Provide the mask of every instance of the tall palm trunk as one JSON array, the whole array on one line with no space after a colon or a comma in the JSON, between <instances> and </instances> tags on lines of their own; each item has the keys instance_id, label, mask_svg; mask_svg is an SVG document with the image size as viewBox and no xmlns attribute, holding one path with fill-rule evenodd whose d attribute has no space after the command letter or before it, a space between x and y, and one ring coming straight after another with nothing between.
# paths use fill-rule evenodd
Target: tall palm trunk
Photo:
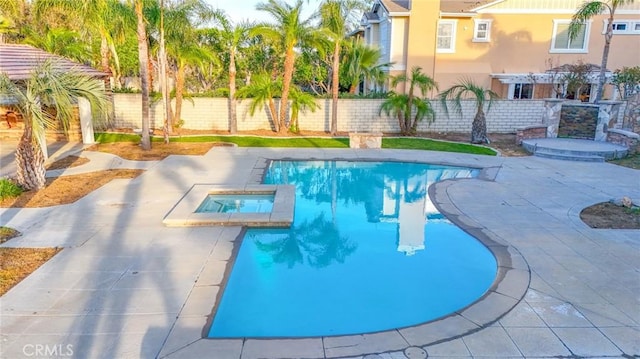
<instances>
[{"instance_id":1,"label":"tall palm trunk","mask_svg":"<svg viewBox=\"0 0 640 359\"><path fill-rule=\"evenodd\" d=\"M44 156L39 146L34 144L32 123L31 119L25 119L24 124L24 130L17 147L16 152L17 178L18 184L27 190L39 190L45 187L45 175Z\"/></svg>"},{"instance_id":2,"label":"tall palm trunk","mask_svg":"<svg viewBox=\"0 0 640 359\"><path fill-rule=\"evenodd\" d=\"M402 135L406 135L408 131L405 121L403 111L398 111L397 114L398 120L400 127L401 133Z\"/></svg>"},{"instance_id":3,"label":"tall palm trunk","mask_svg":"<svg viewBox=\"0 0 640 359\"><path fill-rule=\"evenodd\" d=\"M486 125L486 119L485 114L482 108L479 108L476 114L472 123L472 130L471 143L478 144L487 142Z\"/></svg>"},{"instance_id":4,"label":"tall palm trunk","mask_svg":"<svg viewBox=\"0 0 640 359\"><path fill-rule=\"evenodd\" d=\"M100 33L101 41L100 50L101 60L101 64L102 72L107 74L111 73L111 69L109 63L109 46L105 33ZM105 76L103 80L108 100L110 103L110 109L108 117L111 121L115 116L115 104L113 94L111 88L111 83L110 76Z\"/></svg>"},{"instance_id":5,"label":"tall palm trunk","mask_svg":"<svg viewBox=\"0 0 640 359\"><path fill-rule=\"evenodd\" d=\"M163 112L164 117L163 126L164 144L169 144L170 140L169 136L172 132L173 125L172 117L170 113L171 106L168 82L168 71L167 57L165 45L164 22L164 0L160 0L160 39L158 59L160 70L160 84L162 96Z\"/></svg>"},{"instance_id":6,"label":"tall palm trunk","mask_svg":"<svg viewBox=\"0 0 640 359\"><path fill-rule=\"evenodd\" d=\"M230 51L229 76L229 97L228 101L229 115L229 130L231 134L235 134L237 131L237 123L236 104L235 100L236 86L236 75L235 52L235 48L231 48Z\"/></svg>"},{"instance_id":7,"label":"tall palm trunk","mask_svg":"<svg viewBox=\"0 0 640 359\"><path fill-rule=\"evenodd\" d=\"M176 121L180 121L181 117L181 112L184 95L185 71L185 65L179 65L176 72L175 98L175 111L174 116Z\"/></svg>"},{"instance_id":8,"label":"tall palm trunk","mask_svg":"<svg viewBox=\"0 0 640 359\"><path fill-rule=\"evenodd\" d=\"M406 132L405 135L409 134L409 132L412 126L411 122L411 118L413 106L414 94L414 86L412 85L410 86L407 102L407 108L405 112L405 117L404 119L405 123L404 127Z\"/></svg>"},{"instance_id":9,"label":"tall palm trunk","mask_svg":"<svg viewBox=\"0 0 640 359\"><path fill-rule=\"evenodd\" d=\"M140 64L141 89L142 95L142 123L141 146L143 150L151 150L151 145L149 132L150 126L149 95L150 78L149 77L149 55L145 25L143 14L143 5L142 0L136 0L134 5L137 18L137 26L138 56Z\"/></svg>"},{"instance_id":10,"label":"tall palm trunk","mask_svg":"<svg viewBox=\"0 0 640 359\"><path fill-rule=\"evenodd\" d=\"M288 108L288 99L290 90L290 86L293 75L294 66L295 58L295 53L293 47L287 49L284 64L283 86L281 99L279 111L279 132L287 132L286 120L286 116Z\"/></svg>"},{"instance_id":11,"label":"tall palm trunk","mask_svg":"<svg viewBox=\"0 0 640 359\"><path fill-rule=\"evenodd\" d=\"M106 34L102 33L100 35L101 41L100 46L101 66L102 72L107 73L111 73L111 69L109 63L109 47L107 39ZM105 79L105 85L109 84L110 87L110 81L107 76Z\"/></svg>"},{"instance_id":12,"label":"tall palm trunk","mask_svg":"<svg viewBox=\"0 0 640 359\"><path fill-rule=\"evenodd\" d=\"M277 116L277 112L275 104L273 98L270 98L268 104L269 109L271 117L272 117L274 125L274 128L276 132L280 132L281 127Z\"/></svg>"},{"instance_id":13,"label":"tall palm trunk","mask_svg":"<svg viewBox=\"0 0 640 359\"><path fill-rule=\"evenodd\" d=\"M338 104L339 82L339 70L340 42L336 41L334 49L333 58L332 71L332 106L331 129L331 134L336 136L337 132L337 108Z\"/></svg>"},{"instance_id":14,"label":"tall palm trunk","mask_svg":"<svg viewBox=\"0 0 640 359\"><path fill-rule=\"evenodd\" d=\"M595 101L597 103L602 99L604 91L605 78L606 66L607 66L609 53L611 42L613 35L613 28L614 16L611 11L605 35L605 44L603 48L603 53L600 71L598 79L598 83L596 96Z\"/></svg>"}]
</instances>

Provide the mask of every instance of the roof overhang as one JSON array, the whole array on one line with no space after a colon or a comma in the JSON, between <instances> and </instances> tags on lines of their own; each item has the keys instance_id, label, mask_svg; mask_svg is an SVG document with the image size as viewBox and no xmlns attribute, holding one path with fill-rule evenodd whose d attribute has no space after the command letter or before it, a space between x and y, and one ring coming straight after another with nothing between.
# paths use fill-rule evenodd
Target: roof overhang
<instances>
[{"instance_id":1,"label":"roof overhang","mask_svg":"<svg viewBox=\"0 0 640 359\"><path fill-rule=\"evenodd\" d=\"M33 69L34 69L46 62L51 62L53 69L64 72L75 71L84 75L99 79L109 77L110 74L100 71L86 65L77 63L61 56L53 54L32 46L26 45L4 44L0 44L0 73L4 73L10 80L15 81L25 80L31 77Z\"/></svg>"},{"instance_id":2,"label":"roof overhang","mask_svg":"<svg viewBox=\"0 0 640 359\"><path fill-rule=\"evenodd\" d=\"M378 0L374 6L374 10L375 9L375 5L378 5L384 8L390 18L391 17L410 16L410 10L399 10L404 8L398 5L398 8L394 10L389 7L384 1Z\"/></svg>"},{"instance_id":3,"label":"roof overhang","mask_svg":"<svg viewBox=\"0 0 640 359\"><path fill-rule=\"evenodd\" d=\"M442 17L446 17L465 18L470 18L477 15L477 13L473 12L441 12L440 15Z\"/></svg>"}]
</instances>

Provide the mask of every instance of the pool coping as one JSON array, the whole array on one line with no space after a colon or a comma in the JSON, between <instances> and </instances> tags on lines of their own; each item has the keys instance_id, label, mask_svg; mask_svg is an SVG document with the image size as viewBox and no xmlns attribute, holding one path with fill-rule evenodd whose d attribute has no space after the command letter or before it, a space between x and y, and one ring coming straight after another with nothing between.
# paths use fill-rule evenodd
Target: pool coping
<instances>
[{"instance_id":1,"label":"pool coping","mask_svg":"<svg viewBox=\"0 0 640 359\"><path fill-rule=\"evenodd\" d=\"M220 339L207 337L209 329L239 248L244 230L233 240L233 247L224 272L224 277L216 294L215 303L199 335L194 334L189 342L204 341L214 348L224 348L235 345L250 346L257 350L262 347L271 349L267 352L260 352L260 358L332 358L367 355L404 350L409 347L422 347L447 342L478 331L495 323L508 313L523 299L530 284L531 276L529 265L519 251L496 236L481 225L465 215L454 205L448 194L448 187L459 181L479 180L484 181L494 181L499 171L499 166L482 167L429 161L404 161L395 159L357 159L327 158L320 160L371 161L387 161L421 163L475 168L480 170L478 177L469 179L451 179L438 182L429 187L428 192L434 205L448 219L486 246L495 257L497 264L496 278L485 294L469 305L447 316L416 325L371 333L348 335L310 337L246 338L234 338ZM252 180L261 182L270 159L264 159L257 162L252 172ZM161 352L161 357L180 350L182 348L165 348ZM277 158L276 160L310 160L293 158ZM195 300L190 296L184 306L189 306L189 301ZM322 347L322 352L316 350Z\"/></svg>"}]
</instances>

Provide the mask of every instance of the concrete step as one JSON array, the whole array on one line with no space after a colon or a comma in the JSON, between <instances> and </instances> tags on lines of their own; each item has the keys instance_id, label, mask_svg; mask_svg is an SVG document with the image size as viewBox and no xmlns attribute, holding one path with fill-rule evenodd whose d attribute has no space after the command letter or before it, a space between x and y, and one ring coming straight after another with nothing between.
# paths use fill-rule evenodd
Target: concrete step
<instances>
[{"instance_id":1,"label":"concrete step","mask_svg":"<svg viewBox=\"0 0 640 359\"><path fill-rule=\"evenodd\" d=\"M534 156L545 158L563 160L573 161L590 162L605 162L605 157L597 155L589 154L576 154L556 152L556 151L545 149L538 149L534 152Z\"/></svg>"},{"instance_id":2,"label":"concrete step","mask_svg":"<svg viewBox=\"0 0 640 359\"><path fill-rule=\"evenodd\" d=\"M600 142L588 140L566 139L557 139L533 139L523 141L522 145L528 152L541 157L580 161L600 161L599 157L606 161L607 160L622 158L628 154L628 148L618 145L606 142Z\"/></svg>"}]
</instances>

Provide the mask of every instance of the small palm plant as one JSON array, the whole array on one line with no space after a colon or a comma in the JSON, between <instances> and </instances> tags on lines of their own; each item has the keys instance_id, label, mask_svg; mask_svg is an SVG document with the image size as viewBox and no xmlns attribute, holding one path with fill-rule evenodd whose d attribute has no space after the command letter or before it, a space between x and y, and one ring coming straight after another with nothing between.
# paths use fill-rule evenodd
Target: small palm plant
<instances>
[{"instance_id":1,"label":"small palm plant","mask_svg":"<svg viewBox=\"0 0 640 359\"><path fill-rule=\"evenodd\" d=\"M280 132L280 123L274 97L280 97L282 90L282 82L279 80L273 80L268 73L264 72L253 77L251 84L239 89L236 93L236 98L240 99L245 98L252 98L249 108L250 115L253 116L257 109L267 107L270 118L275 132Z\"/></svg>"},{"instance_id":2,"label":"small palm plant","mask_svg":"<svg viewBox=\"0 0 640 359\"><path fill-rule=\"evenodd\" d=\"M437 83L427 75L423 73L421 68L416 66L412 68L411 73L409 77L404 74L394 77L391 83L392 87L395 87L401 83L405 82L409 82L409 88L407 94L400 94L392 92L387 100L381 105L380 112L384 112L389 116L391 112L397 115L402 135L415 135L419 121L426 118L431 123L435 118L435 114L431 105L428 99L415 96L416 87L420 90L423 96L429 91L437 88ZM412 119L412 117L415 107L415 115Z\"/></svg>"},{"instance_id":3,"label":"small palm plant","mask_svg":"<svg viewBox=\"0 0 640 359\"><path fill-rule=\"evenodd\" d=\"M291 114L290 119L289 131L293 133L299 133L299 125L298 121L300 110L304 113L307 109L313 112L319 107L312 95L301 90L294 85L290 94L291 105L290 103Z\"/></svg>"},{"instance_id":4,"label":"small palm plant","mask_svg":"<svg viewBox=\"0 0 640 359\"><path fill-rule=\"evenodd\" d=\"M455 111L462 117L462 99L469 98L476 102L476 113L472 124L471 143L477 144L482 143L488 143L487 133L486 118L484 110L485 104L487 105L487 111L489 111L493 101L500 97L493 91L482 87L476 84L471 79L463 79L460 83L453 86L439 94L439 98L448 116L448 102L452 100Z\"/></svg>"},{"instance_id":5,"label":"small palm plant","mask_svg":"<svg viewBox=\"0 0 640 359\"><path fill-rule=\"evenodd\" d=\"M109 102L103 89L103 85L100 81L73 71L61 71L54 69L51 62L46 62L33 70L28 79L18 82L12 82L5 74L0 74L0 96L5 96L12 99L24 120L24 129L16 150L17 182L24 190L39 190L45 186L45 160L42 148L46 147L44 132L46 128L50 128L60 122L65 132L69 127L69 123L72 117L74 104L78 97L82 97L88 100L91 106L94 119L105 119L109 109ZM54 109L46 112L45 107Z\"/></svg>"}]
</instances>

